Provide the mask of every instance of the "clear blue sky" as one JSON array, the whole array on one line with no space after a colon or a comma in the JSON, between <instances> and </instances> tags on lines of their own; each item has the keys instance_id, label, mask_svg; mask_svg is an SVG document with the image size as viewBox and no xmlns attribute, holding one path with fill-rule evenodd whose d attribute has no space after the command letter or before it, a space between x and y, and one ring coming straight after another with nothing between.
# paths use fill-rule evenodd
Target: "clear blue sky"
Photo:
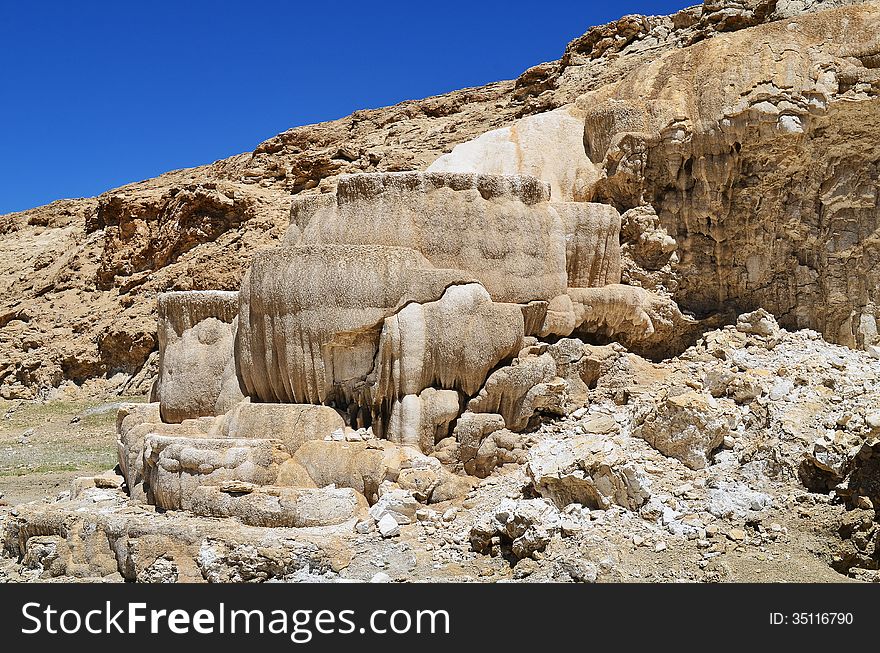
<instances>
[{"instance_id":1,"label":"clear blue sky","mask_svg":"<svg viewBox=\"0 0 880 653\"><path fill-rule=\"evenodd\" d=\"M173 169L203 164L254 148L258 143L290 127L344 116L359 108L372 108L514 77L534 64L559 58L567 42L590 28L628 13L667 14L699 0L598 2L535 0L529 2L484 0L298 2L277 0L224 1L186 0L0 0L0 213L28 208L66 197L88 196Z\"/></svg>"}]
</instances>

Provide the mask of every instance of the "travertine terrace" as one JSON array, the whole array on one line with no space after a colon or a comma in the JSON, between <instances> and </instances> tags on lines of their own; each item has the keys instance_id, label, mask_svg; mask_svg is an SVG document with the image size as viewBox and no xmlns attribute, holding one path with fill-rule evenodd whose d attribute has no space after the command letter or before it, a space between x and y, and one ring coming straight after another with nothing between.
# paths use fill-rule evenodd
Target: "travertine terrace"
<instances>
[{"instance_id":1,"label":"travertine terrace","mask_svg":"<svg viewBox=\"0 0 880 653\"><path fill-rule=\"evenodd\" d=\"M0 218L0 249L9 259L0 277L0 398L32 401L75 395L143 395L117 412L115 471L76 479L68 493L0 512L6 579L81 578L137 581L394 580L878 580L880 485L880 144L880 2L730 0L705 3L668 17L629 16L591 30L568 46L560 60L530 68L520 78L284 132L247 154L114 190L94 199L67 201Z\"/></svg>"}]
</instances>

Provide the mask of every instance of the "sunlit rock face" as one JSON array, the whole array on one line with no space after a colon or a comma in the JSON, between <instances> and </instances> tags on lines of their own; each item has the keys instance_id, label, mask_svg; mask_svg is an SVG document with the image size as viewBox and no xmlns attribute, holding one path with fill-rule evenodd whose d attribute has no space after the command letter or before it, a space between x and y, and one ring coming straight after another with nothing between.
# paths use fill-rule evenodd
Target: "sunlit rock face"
<instances>
[{"instance_id":1,"label":"sunlit rock face","mask_svg":"<svg viewBox=\"0 0 880 653\"><path fill-rule=\"evenodd\" d=\"M584 141L588 155L601 171L588 199L611 203L622 211L650 204L677 245L682 274L675 296L679 303L697 311L767 308L788 328L815 328L837 343L860 348L876 344L880 278L878 234L880 215L876 180L880 163L880 77L877 66L880 15L875 2L765 24L668 52L612 84L577 98L577 105L585 111Z\"/></svg>"},{"instance_id":2,"label":"sunlit rock face","mask_svg":"<svg viewBox=\"0 0 880 653\"><path fill-rule=\"evenodd\" d=\"M212 515L262 510L267 523L293 523L301 518L284 511L274 487L316 488L331 483L352 489L374 502L383 481L403 483L424 498L453 496L471 487L427 455L441 442L463 440L451 462L453 469L484 476L508 456L495 441L516 448L516 439L502 435L486 440L497 428L455 428L460 416L490 413L506 434L531 428L547 415L561 415L586 396L584 379L570 371L572 359L535 350L536 337L568 336L582 328L609 335L624 331L637 338L655 333L651 292L621 285L621 216L612 205L573 201L551 202L551 183L526 175L499 176L468 171L355 175L341 179L335 195L293 202L290 226L282 246L256 252L237 293L179 292L160 296L161 370L157 387L158 411L135 411L120 423L119 458L131 485L148 503ZM225 500L221 487L266 487L248 500ZM384 442L378 451L374 445L345 441L359 429ZM357 502L337 497L343 515L355 515Z\"/></svg>"},{"instance_id":3,"label":"sunlit rock face","mask_svg":"<svg viewBox=\"0 0 880 653\"><path fill-rule=\"evenodd\" d=\"M470 486L453 479L488 475L517 449L516 435L590 401L589 344L617 343L658 360L679 353L733 309L766 307L786 324L819 328L841 343L875 347L878 254L876 250L878 145L876 7L859 6L763 24L666 51L556 110L523 119L459 145L423 171L341 175L333 192L294 198L282 246L254 252L238 293L176 293L160 297L160 376L157 389L161 425L151 415L120 430L120 457L148 501L187 509L239 513L263 505L270 520L300 520L277 507L276 490L261 490L247 501L233 501L201 488L241 482L264 488L343 486L377 502L383 482L406 485L423 498L449 496ZM683 453L687 464L698 469L721 435ZM357 513L358 500L333 495L342 516ZM645 431L644 438L661 451L674 449L661 435Z\"/></svg>"},{"instance_id":4,"label":"sunlit rock face","mask_svg":"<svg viewBox=\"0 0 880 653\"><path fill-rule=\"evenodd\" d=\"M232 405L242 398L235 375L233 352L234 335L238 312L238 293L215 291L168 292L159 296L159 373L156 389L163 421L177 423L187 419L222 414Z\"/></svg>"}]
</instances>

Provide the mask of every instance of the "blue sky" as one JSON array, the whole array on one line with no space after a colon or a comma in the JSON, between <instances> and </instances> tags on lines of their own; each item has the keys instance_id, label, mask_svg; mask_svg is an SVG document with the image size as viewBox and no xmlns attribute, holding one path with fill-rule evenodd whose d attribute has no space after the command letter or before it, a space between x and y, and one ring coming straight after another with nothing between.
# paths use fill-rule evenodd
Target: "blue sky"
<instances>
[{"instance_id":1,"label":"blue sky","mask_svg":"<svg viewBox=\"0 0 880 653\"><path fill-rule=\"evenodd\" d=\"M202 164L255 148L258 143L290 127L344 116L359 108L371 108L513 77L532 65L560 57L566 43L589 28L628 13L667 14L698 1L645 2L621 0L611 3L548 0L527 2L470 0L325 2L162 0L0 1L0 213L24 209L61 198L96 195L108 189L174 169Z\"/></svg>"}]
</instances>

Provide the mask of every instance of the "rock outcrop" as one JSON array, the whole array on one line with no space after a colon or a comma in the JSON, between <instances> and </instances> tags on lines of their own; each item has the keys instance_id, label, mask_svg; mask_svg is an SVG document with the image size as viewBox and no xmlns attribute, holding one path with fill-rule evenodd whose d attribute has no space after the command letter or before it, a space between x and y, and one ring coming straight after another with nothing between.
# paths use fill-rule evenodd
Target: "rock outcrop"
<instances>
[{"instance_id":1,"label":"rock outcrop","mask_svg":"<svg viewBox=\"0 0 880 653\"><path fill-rule=\"evenodd\" d=\"M291 192L299 203L327 206L342 174L421 170L532 175L550 184L554 202L590 199L612 202L619 210L650 204L677 245L683 284L661 274L676 302L697 313L767 307L788 327L817 327L831 340L854 346L877 347L872 244L876 203L866 181L876 163L873 58L876 3L845 0L766 2L707 2L669 16L630 16L592 29L568 45L560 60L535 66L517 79L353 115L333 122L293 129L266 141L250 153L110 191L96 199L68 200L0 218L0 291L0 396L11 398L46 396L59 387L110 377L115 388L140 370L157 346L154 298L159 292L237 288L254 252L275 244L287 229ZM642 272L623 270L627 278L656 291ZM786 180L804 177L803 190L787 190Z\"/></svg>"},{"instance_id":2,"label":"rock outcrop","mask_svg":"<svg viewBox=\"0 0 880 653\"><path fill-rule=\"evenodd\" d=\"M77 479L55 508L39 506L3 518L4 549L39 577L118 575L128 580L225 580L258 568L260 579L294 573L287 563L263 561L262 529L284 531L297 554L331 569L323 548L295 544L307 529L378 539L389 547L417 527L441 541L507 559L526 577L545 556L573 579L596 579L612 562L584 568L557 553L564 537L590 549L590 524L649 524L655 554L667 549L658 531L718 554L709 523L726 522L730 542L772 541L757 516L778 507L769 492L795 480L856 512L880 507L880 416L876 410L880 265L877 169L880 164L880 3L736 1L708 2L670 17L631 16L594 29L570 44L562 59L533 68L518 79L286 132L244 155L84 200L0 219L0 253L9 255L9 302L0 316L0 397L35 397L102 377L115 388L144 388L156 376L147 404L123 406L117 417L117 472ZM834 559L835 569L876 568L875 527L866 512L839 525L850 550ZM236 524L229 538L200 526L199 517ZM68 320L37 310L48 296ZM452 527L465 505L475 519Z\"/></svg>"}]
</instances>

